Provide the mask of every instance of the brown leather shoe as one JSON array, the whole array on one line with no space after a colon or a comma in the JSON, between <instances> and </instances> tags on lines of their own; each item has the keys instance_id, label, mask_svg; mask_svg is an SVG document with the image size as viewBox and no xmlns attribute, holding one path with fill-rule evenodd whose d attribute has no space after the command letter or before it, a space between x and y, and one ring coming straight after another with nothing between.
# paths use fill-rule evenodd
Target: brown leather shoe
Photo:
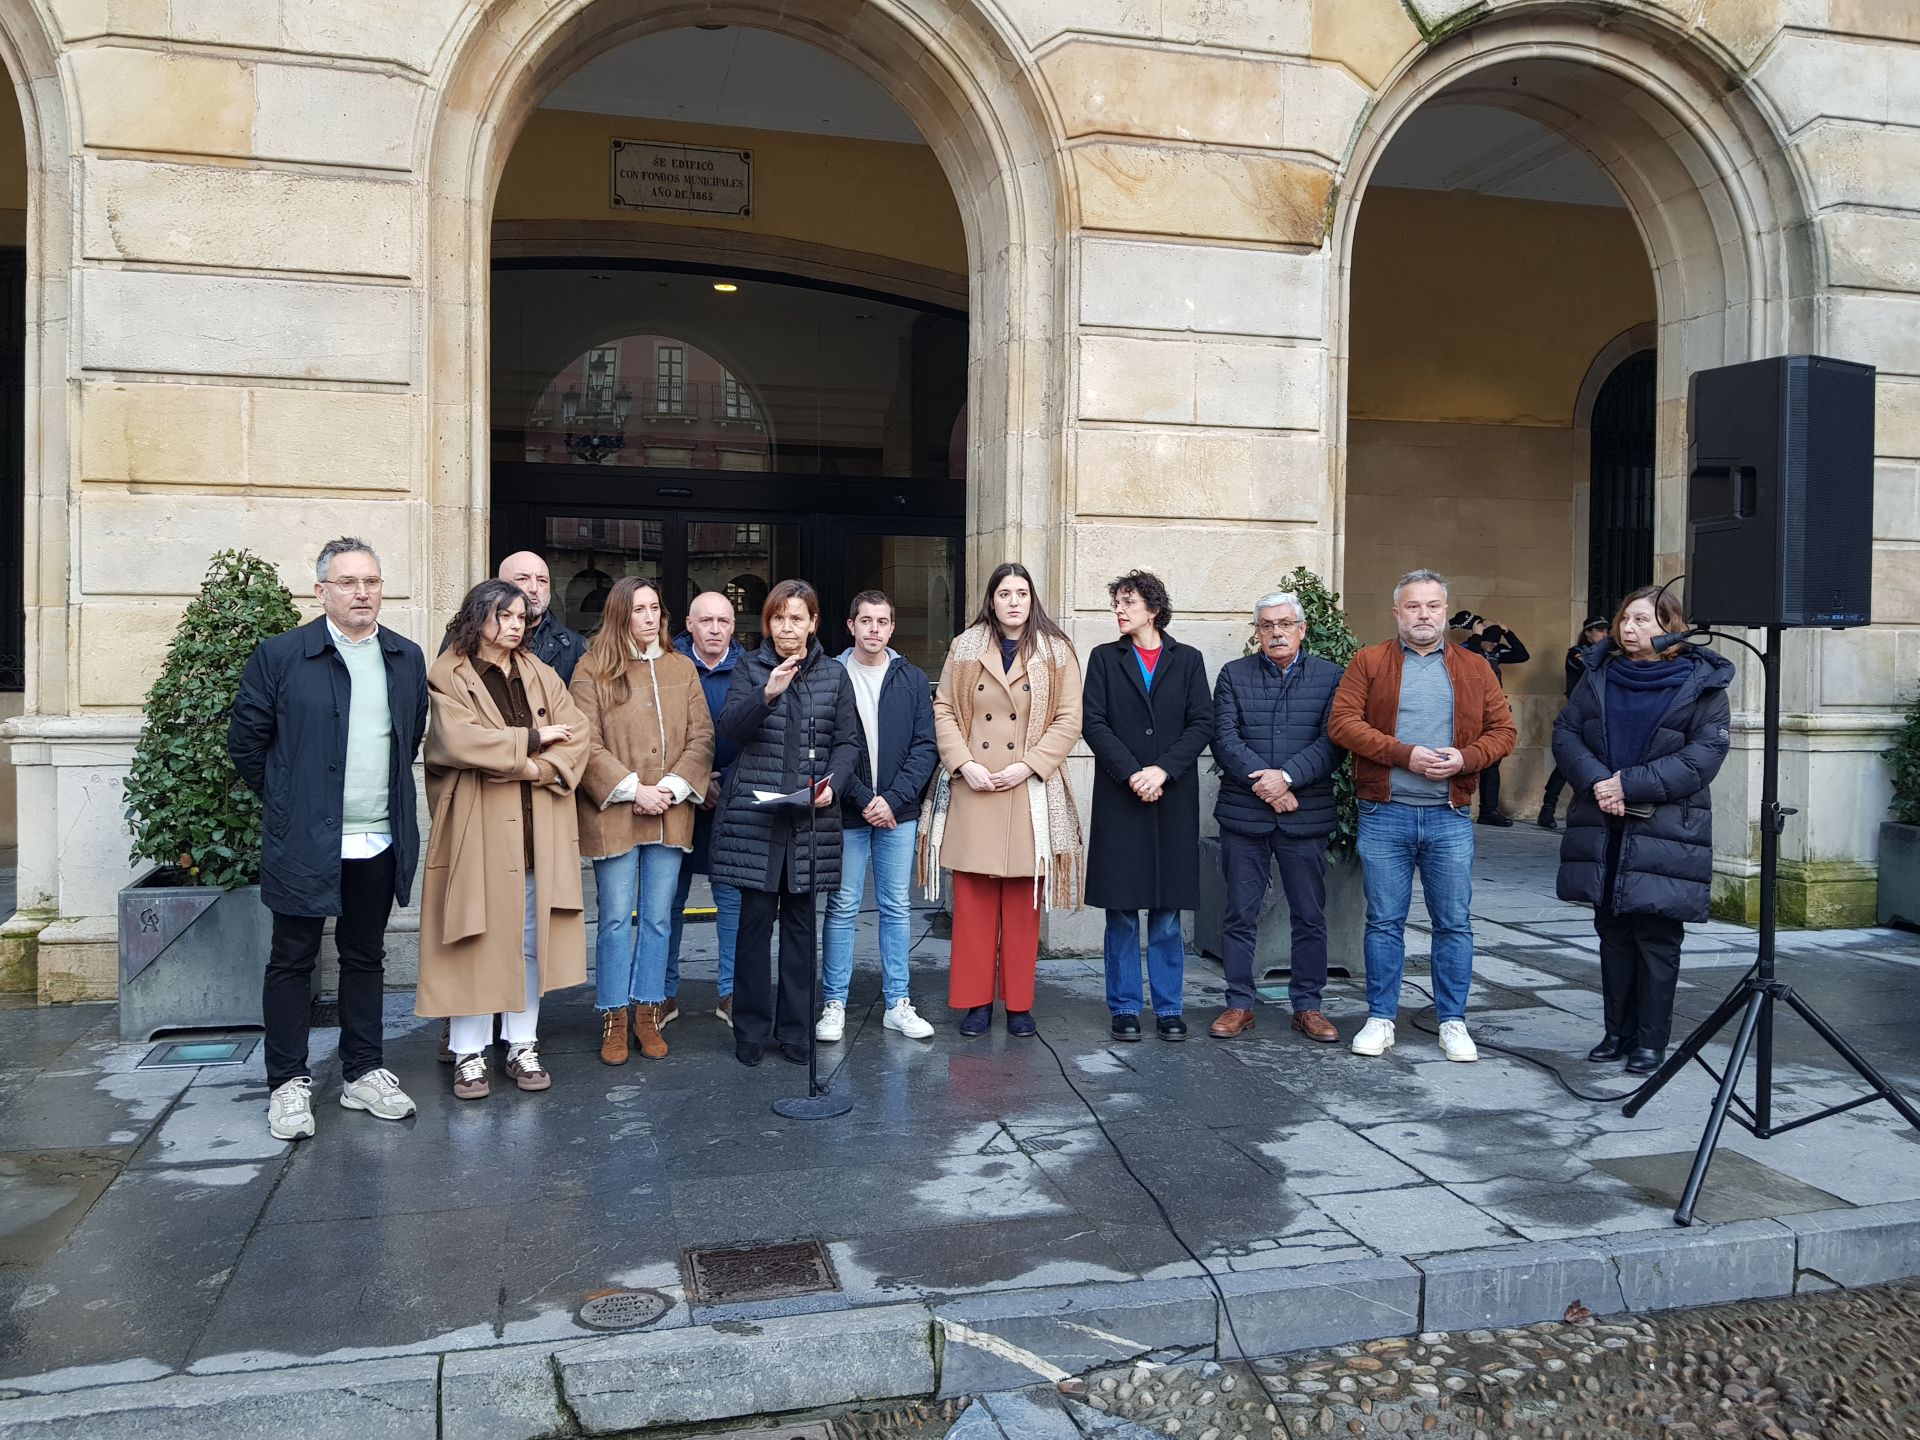
<instances>
[{"instance_id":1,"label":"brown leather shoe","mask_svg":"<svg viewBox=\"0 0 1920 1440\"><path fill-rule=\"evenodd\" d=\"M667 1025L680 1018L681 1011L676 998L669 998L659 1008L658 1026L663 1030Z\"/></svg>"},{"instance_id":2,"label":"brown leather shoe","mask_svg":"<svg viewBox=\"0 0 1920 1440\"><path fill-rule=\"evenodd\" d=\"M436 1056L439 1063L450 1065L454 1063L456 1058L450 1048L450 1019L444 1019Z\"/></svg>"},{"instance_id":3,"label":"brown leather shoe","mask_svg":"<svg viewBox=\"0 0 1920 1440\"><path fill-rule=\"evenodd\" d=\"M730 1027L733 1023L732 1015L733 1003L733 998L730 994L718 997L716 1005L715 1014L720 1021Z\"/></svg>"},{"instance_id":4,"label":"brown leather shoe","mask_svg":"<svg viewBox=\"0 0 1920 1440\"><path fill-rule=\"evenodd\" d=\"M632 1007L632 1032L643 1057L652 1060L664 1058L668 1055L668 1046L660 1032L658 1022L661 1005L638 1003Z\"/></svg>"},{"instance_id":5,"label":"brown leather shoe","mask_svg":"<svg viewBox=\"0 0 1920 1440\"><path fill-rule=\"evenodd\" d=\"M1294 1031L1304 1034L1311 1040L1322 1043L1335 1043L1341 1038L1338 1029L1318 1010L1295 1012L1292 1018L1291 1027Z\"/></svg>"},{"instance_id":6,"label":"brown leather shoe","mask_svg":"<svg viewBox=\"0 0 1920 1440\"><path fill-rule=\"evenodd\" d=\"M539 1059L535 1045L529 1043L511 1046L505 1068L506 1073L514 1079L519 1089L528 1092L541 1092L551 1087L551 1078Z\"/></svg>"},{"instance_id":7,"label":"brown leather shoe","mask_svg":"<svg viewBox=\"0 0 1920 1440\"><path fill-rule=\"evenodd\" d=\"M486 1053L477 1053L457 1057L452 1087L453 1096L461 1100L478 1100L486 1098L490 1092L488 1073L488 1059Z\"/></svg>"},{"instance_id":8,"label":"brown leather shoe","mask_svg":"<svg viewBox=\"0 0 1920 1440\"><path fill-rule=\"evenodd\" d=\"M1250 1033L1255 1029L1255 1016L1251 1009L1234 1007L1227 1009L1210 1026L1209 1033L1212 1038L1231 1039Z\"/></svg>"},{"instance_id":9,"label":"brown leather shoe","mask_svg":"<svg viewBox=\"0 0 1920 1440\"><path fill-rule=\"evenodd\" d=\"M627 1027L629 1015L628 1008L623 1006L617 1009L602 1011L603 1031L600 1052L602 1063L609 1065L624 1065L628 1060L630 1055Z\"/></svg>"}]
</instances>

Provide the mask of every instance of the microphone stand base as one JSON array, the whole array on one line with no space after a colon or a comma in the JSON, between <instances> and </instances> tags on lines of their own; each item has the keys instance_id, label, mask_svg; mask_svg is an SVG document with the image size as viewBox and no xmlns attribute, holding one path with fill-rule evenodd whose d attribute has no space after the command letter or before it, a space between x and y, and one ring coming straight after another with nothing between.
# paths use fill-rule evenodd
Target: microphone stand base
<instances>
[{"instance_id":1,"label":"microphone stand base","mask_svg":"<svg viewBox=\"0 0 1920 1440\"><path fill-rule=\"evenodd\" d=\"M852 1096L841 1094L824 1093L816 1096L796 1097L784 1097L773 1102L771 1107L775 1113L789 1119L810 1120L833 1118L849 1113L853 1107Z\"/></svg>"}]
</instances>

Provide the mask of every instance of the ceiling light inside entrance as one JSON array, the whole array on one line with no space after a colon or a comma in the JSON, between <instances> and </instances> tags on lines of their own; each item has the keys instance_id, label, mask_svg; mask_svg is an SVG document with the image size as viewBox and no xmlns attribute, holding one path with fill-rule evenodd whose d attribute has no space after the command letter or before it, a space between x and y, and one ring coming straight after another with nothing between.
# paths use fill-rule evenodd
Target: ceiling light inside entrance
<instances>
[{"instance_id":1,"label":"ceiling light inside entrance","mask_svg":"<svg viewBox=\"0 0 1920 1440\"><path fill-rule=\"evenodd\" d=\"M714 283L713 288L716 292L729 294L737 291L739 287L735 283L722 281Z\"/></svg>"}]
</instances>

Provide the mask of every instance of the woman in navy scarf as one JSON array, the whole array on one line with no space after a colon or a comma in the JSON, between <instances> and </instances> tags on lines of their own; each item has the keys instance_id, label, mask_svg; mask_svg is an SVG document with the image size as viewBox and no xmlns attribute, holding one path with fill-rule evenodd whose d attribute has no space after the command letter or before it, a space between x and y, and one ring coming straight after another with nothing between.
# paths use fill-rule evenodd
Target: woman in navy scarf
<instances>
[{"instance_id":1,"label":"woman in navy scarf","mask_svg":"<svg viewBox=\"0 0 1920 1440\"><path fill-rule=\"evenodd\" d=\"M1709 786L1728 752L1730 709L1727 690L1735 669L1723 655L1683 644L1656 651L1655 638L1688 629L1678 605L1663 587L1644 587L1627 596L1614 620L1610 637L1585 652L1585 671L1555 724L1554 759L1575 792L1561 849L1557 889L1561 898L1593 904L1600 947L1606 1035L1587 1057L1598 1063L1626 1058L1629 1073L1649 1074L1661 1065L1668 1042L1685 922L1708 919L1713 853Z\"/></svg>"}]
</instances>

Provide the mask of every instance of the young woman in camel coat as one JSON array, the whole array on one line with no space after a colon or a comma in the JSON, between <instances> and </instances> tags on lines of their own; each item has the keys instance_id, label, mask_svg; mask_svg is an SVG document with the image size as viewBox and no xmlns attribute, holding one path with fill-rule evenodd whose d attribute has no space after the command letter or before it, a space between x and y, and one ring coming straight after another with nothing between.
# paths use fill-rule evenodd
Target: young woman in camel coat
<instances>
[{"instance_id":1,"label":"young woman in camel coat","mask_svg":"<svg viewBox=\"0 0 1920 1440\"><path fill-rule=\"evenodd\" d=\"M1079 909L1084 875L1084 849L1077 810L1066 782L1065 763L1081 733L1081 670L1069 639L1045 613L1024 566L1008 563L995 569L975 623L952 642L932 703L942 772L922 809L920 868L923 880L937 887L937 868L953 872L953 917L949 1004L967 1012L958 1028L968 1039L986 1034L997 981L1010 1035L1031 1037L1040 913L1044 907Z\"/></svg>"},{"instance_id":2,"label":"young woman in camel coat","mask_svg":"<svg viewBox=\"0 0 1920 1440\"><path fill-rule=\"evenodd\" d=\"M523 1090L544 1090L552 1083L535 1050L540 995L585 981L584 924L575 787L586 765L590 744L587 722L554 670L519 649L525 630L525 596L509 583L490 579L472 589L448 628L448 644L428 672L430 723L423 753L432 822L424 869L416 1014L451 1017L450 1046L456 1057L454 1094L476 1100L488 1094L487 1059L495 1013L510 1050L506 1070Z\"/></svg>"}]
</instances>

